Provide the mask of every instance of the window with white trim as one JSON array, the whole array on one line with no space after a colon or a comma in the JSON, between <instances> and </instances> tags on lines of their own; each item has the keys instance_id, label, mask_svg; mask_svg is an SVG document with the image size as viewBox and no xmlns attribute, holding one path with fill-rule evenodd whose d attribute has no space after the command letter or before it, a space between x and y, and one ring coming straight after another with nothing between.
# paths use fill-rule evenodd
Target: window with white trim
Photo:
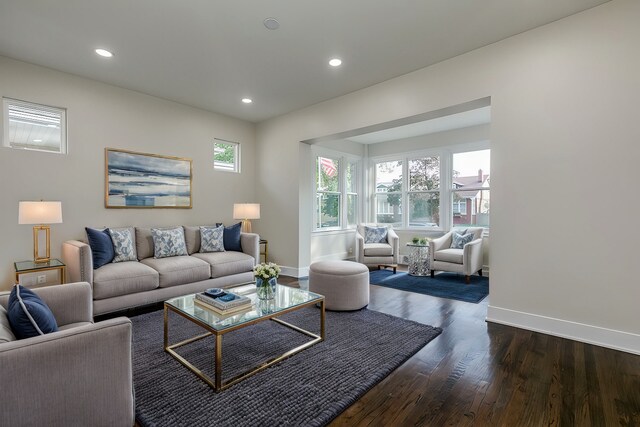
<instances>
[{"instance_id":1,"label":"window with white trim","mask_svg":"<svg viewBox=\"0 0 640 427\"><path fill-rule=\"evenodd\" d=\"M432 229L448 229L453 226L489 226L490 188L490 149L476 151L452 152L442 150L434 154L406 155L395 158L384 158L372 161L374 196L372 217L375 222L390 224L397 228Z\"/></svg>"},{"instance_id":2,"label":"window with white trim","mask_svg":"<svg viewBox=\"0 0 640 427\"><path fill-rule=\"evenodd\" d=\"M326 230L336 230L356 227L359 220L359 185L360 179L359 160L336 154L326 154L314 156L315 182L314 227L315 231Z\"/></svg>"},{"instance_id":3,"label":"window with white trim","mask_svg":"<svg viewBox=\"0 0 640 427\"><path fill-rule=\"evenodd\" d=\"M214 144L214 169L217 170L232 172L240 172L240 144L236 142L227 141L216 138Z\"/></svg>"},{"instance_id":4,"label":"window with white trim","mask_svg":"<svg viewBox=\"0 0 640 427\"><path fill-rule=\"evenodd\" d=\"M31 150L63 154L67 153L66 126L66 109L38 104L9 98L3 98L3 146L9 148Z\"/></svg>"},{"instance_id":5,"label":"window with white trim","mask_svg":"<svg viewBox=\"0 0 640 427\"><path fill-rule=\"evenodd\" d=\"M489 227L490 197L490 149L484 150L454 153L452 157L452 226L478 226Z\"/></svg>"}]
</instances>

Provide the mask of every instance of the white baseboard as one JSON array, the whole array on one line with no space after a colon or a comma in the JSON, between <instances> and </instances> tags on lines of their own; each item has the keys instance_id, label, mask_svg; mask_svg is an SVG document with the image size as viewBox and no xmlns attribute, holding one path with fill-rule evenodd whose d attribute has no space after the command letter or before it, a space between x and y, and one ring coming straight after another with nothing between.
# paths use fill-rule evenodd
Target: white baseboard
<instances>
[{"instance_id":1,"label":"white baseboard","mask_svg":"<svg viewBox=\"0 0 640 427\"><path fill-rule=\"evenodd\" d=\"M285 266L280 266L281 268L281 274L287 276L298 278L308 277L309 273L309 267L297 268Z\"/></svg>"},{"instance_id":2,"label":"white baseboard","mask_svg":"<svg viewBox=\"0 0 640 427\"><path fill-rule=\"evenodd\" d=\"M559 319L497 307L489 305L486 320L492 322L525 329L613 349L640 355L640 335Z\"/></svg>"}]
</instances>

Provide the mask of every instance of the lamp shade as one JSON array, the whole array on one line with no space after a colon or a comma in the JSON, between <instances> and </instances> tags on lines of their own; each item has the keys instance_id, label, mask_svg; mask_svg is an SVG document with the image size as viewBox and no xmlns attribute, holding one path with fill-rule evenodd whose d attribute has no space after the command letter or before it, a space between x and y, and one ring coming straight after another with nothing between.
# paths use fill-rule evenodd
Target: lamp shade
<instances>
[{"instance_id":1,"label":"lamp shade","mask_svg":"<svg viewBox=\"0 0 640 427\"><path fill-rule=\"evenodd\" d=\"M62 223L62 210L60 201L19 201L19 213L18 224L47 224Z\"/></svg>"},{"instance_id":2,"label":"lamp shade","mask_svg":"<svg viewBox=\"0 0 640 427\"><path fill-rule=\"evenodd\" d=\"M233 219L260 219L260 204L256 203L241 203L239 204L234 204L233 215Z\"/></svg>"}]
</instances>

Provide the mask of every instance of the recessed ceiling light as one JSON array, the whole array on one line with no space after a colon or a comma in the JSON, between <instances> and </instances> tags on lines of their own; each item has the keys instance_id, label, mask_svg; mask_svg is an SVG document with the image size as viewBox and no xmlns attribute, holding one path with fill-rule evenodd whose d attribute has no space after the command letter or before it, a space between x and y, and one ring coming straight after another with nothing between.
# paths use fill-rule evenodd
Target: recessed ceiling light
<instances>
[{"instance_id":1,"label":"recessed ceiling light","mask_svg":"<svg viewBox=\"0 0 640 427\"><path fill-rule=\"evenodd\" d=\"M42 139L34 139L33 142L42 142Z\"/></svg>"},{"instance_id":2,"label":"recessed ceiling light","mask_svg":"<svg viewBox=\"0 0 640 427\"><path fill-rule=\"evenodd\" d=\"M248 104L252 103L252 99L248 98L243 98L242 101L243 103Z\"/></svg>"},{"instance_id":3,"label":"recessed ceiling light","mask_svg":"<svg viewBox=\"0 0 640 427\"><path fill-rule=\"evenodd\" d=\"M329 65L334 66L332 67L337 67L341 65L342 63L342 61L341 60L337 58L334 58L329 61Z\"/></svg>"},{"instance_id":4,"label":"recessed ceiling light","mask_svg":"<svg viewBox=\"0 0 640 427\"><path fill-rule=\"evenodd\" d=\"M263 22L264 25L267 29L274 30L278 29L280 26L279 22L274 18L270 17L271 18L266 18Z\"/></svg>"},{"instance_id":5,"label":"recessed ceiling light","mask_svg":"<svg viewBox=\"0 0 640 427\"><path fill-rule=\"evenodd\" d=\"M113 53L109 51L104 49L98 48L99 49L95 49L95 51L98 55L109 58L112 57L113 57Z\"/></svg>"}]
</instances>

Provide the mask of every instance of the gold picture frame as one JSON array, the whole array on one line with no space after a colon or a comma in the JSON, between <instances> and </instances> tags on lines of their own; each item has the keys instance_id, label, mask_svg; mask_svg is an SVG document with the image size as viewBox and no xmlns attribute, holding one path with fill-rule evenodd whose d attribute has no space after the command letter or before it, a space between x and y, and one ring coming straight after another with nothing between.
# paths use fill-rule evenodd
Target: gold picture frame
<instances>
[{"instance_id":1,"label":"gold picture frame","mask_svg":"<svg viewBox=\"0 0 640 427\"><path fill-rule=\"evenodd\" d=\"M188 209L192 208L192 159L130 151L110 148L105 148L105 207L119 209L134 208L138 209L161 208L167 208Z\"/></svg>"}]
</instances>

